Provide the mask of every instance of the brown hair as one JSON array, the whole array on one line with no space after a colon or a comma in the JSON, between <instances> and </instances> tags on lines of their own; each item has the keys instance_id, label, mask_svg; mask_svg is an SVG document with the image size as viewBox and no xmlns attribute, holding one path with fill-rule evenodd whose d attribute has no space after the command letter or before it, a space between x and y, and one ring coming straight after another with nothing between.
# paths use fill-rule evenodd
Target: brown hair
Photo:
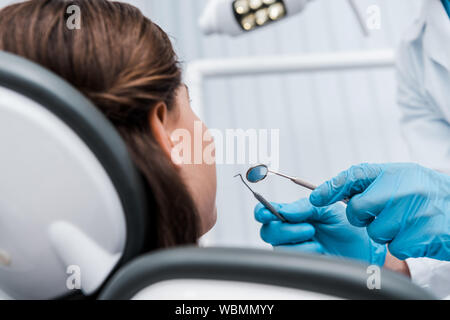
<instances>
[{"instance_id":1,"label":"brown hair","mask_svg":"<svg viewBox=\"0 0 450 320\"><path fill-rule=\"evenodd\" d=\"M158 102L165 102L169 109L173 109L176 90L181 86L181 71L171 43L165 32L147 18L136 8L127 4L102 0L32 0L6 7L0 11L0 49L19 55L44 66L68 81L85 95L110 119L125 141L134 162L148 182L149 211L151 228L146 250L179 245L196 243L199 235L199 225L197 211L193 200L174 165L163 152L151 133L148 117L150 111ZM68 17L66 10L71 5L79 6L81 14L81 29L70 30L66 24Z\"/></svg>"}]
</instances>

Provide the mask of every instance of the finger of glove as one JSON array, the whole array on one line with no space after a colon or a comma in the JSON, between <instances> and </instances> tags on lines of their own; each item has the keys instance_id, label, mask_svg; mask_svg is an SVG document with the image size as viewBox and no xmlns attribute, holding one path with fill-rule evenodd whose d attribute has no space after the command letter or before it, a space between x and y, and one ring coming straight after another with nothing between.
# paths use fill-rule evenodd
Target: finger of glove
<instances>
[{"instance_id":1,"label":"finger of glove","mask_svg":"<svg viewBox=\"0 0 450 320\"><path fill-rule=\"evenodd\" d=\"M308 241L303 243L287 245L282 245L274 247L275 252L276 251L282 251L299 252L309 254L323 254L325 253L325 249L323 247L319 242L315 241Z\"/></svg>"},{"instance_id":2,"label":"finger of glove","mask_svg":"<svg viewBox=\"0 0 450 320\"><path fill-rule=\"evenodd\" d=\"M383 170L384 166L377 164L361 164L359 165L353 166L349 169L340 173L339 175L324 183L311 193L310 198L311 203L315 206L321 207L330 205L337 202L350 198L357 194L364 192Z\"/></svg>"},{"instance_id":3,"label":"finger of glove","mask_svg":"<svg viewBox=\"0 0 450 320\"><path fill-rule=\"evenodd\" d=\"M287 204L273 204L274 208L290 223L298 223L307 221L311 218L316 215L318 209L316 207L312 206L308 199L304 198L297 201L293 203ZM261 223L265 224L274 221L279 221L279 219L266 208L262 204L258 204L255 208L255 219Z\"/></svg>"},{"instance_id":4,"label":"finger of glove","mask_svg":"<svg viewBox=\"0 0 450 320\"><path fill-rule=\"evenodd\" d=\"M275 246L288 244L292 244L304 242L310 240L314 237L315 232L315 228L310 224L306 223L294 224L289 224L277 221L276 221L263 225L260 233L263 240L268 243Z\"/></svg>"}]
</instances>

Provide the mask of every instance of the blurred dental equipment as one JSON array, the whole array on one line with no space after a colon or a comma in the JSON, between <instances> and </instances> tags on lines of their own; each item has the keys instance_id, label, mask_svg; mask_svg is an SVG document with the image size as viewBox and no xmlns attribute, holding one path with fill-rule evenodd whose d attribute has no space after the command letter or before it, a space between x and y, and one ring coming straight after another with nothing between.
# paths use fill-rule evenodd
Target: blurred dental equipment
<instances>
[{"instance_id":1,"label":"blurred dental equipment","mask_svg":"<svg viewBox=\"0 0 450 320\"><path fill-rule=\"evenodd\" d=\"M200 19L200 26L202 30L206 35L215 34L226 34L236 36L245 32L253 30L266 25L272 22L280 20L286 16L295 14L302 11L310 0L210 0L207 5Z\"/></svg>"},{"instance_id":2,"label":"blurred dental equipment","mask_svg":"<svg viewBox=\"0 0 450 320\"><path fill-rule=\"evenodd\" d=\"M249 185L245 182L241 174L239 174L234 177L240 177L240 178L244 184L252 193L257 200L267 209L279 219L283 222L287 222L287 221L282 215L278 213L276 209L261 195L252 190Z\"/></svg>"},{"instance_id":3,"label":"blurred dental equipment","mask_svg":"<svg viewBox=\"0 0 450 320\"><path fill-rule=\"evenodd\" d=\"M199 21L200 27L205 35L218 34L227 34L232 36L236 36L262 27L302 12L305 8L312 0L210 0L207 5ZM355 15L360 28L364 36L368 36L368 31L363 18L356 5L354 0L348 0L352 11Z\"/></svg>"},{"instance_id":4,"label":"blurred dental equipment","mask_svg":"<svg viewBox=\"0 0 450 320\"><path fill-rule=\"evenodd\" d=\"M365 22L365 20L363 16L359 10L355 2L355 0L348 0L348 2L359 25L361 31L364 36L367 37L369 36L369 31L367 26Z\"/></svg>"},{"instance_id":5,"label":"blurred dental equipment","mask_svg":"<svg viewBox=\"0 0 450 320\"><path fill-rule=\"evenodd\" d=\"M250 168L247 172L246 177L249 182L253 183L257 183L263 180L271 173L282 177L290 180L296 184L313 191L318 187L299 178L292 177L269 169L267 165L261 164ZM341 200L346 204L350 201L348 199Z\"/></svg>"}]
</instances>

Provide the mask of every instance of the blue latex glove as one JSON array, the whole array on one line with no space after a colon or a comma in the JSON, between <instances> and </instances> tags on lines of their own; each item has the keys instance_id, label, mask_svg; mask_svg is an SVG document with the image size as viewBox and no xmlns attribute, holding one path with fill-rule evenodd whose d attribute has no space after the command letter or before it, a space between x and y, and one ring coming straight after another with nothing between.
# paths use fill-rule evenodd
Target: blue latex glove
<instances>
[{"instance_id":1,"label":"blue latex glove","mask_svg":"<svg viewBox=\"0 0 450 320\"><path fill-rule=\"evenodd\" d=\"M410 257L427 257L442 260L450 260L450 176L427 169L415 164L361 164L343 172L333 179L318 187L310 196L311 203L316 206L326 206L346 198L351 198L347 208L347 217L351 224L360 227L367 227L368 234L376 242L382 244L389 243L389 250L396 257L403 260Z\"/></svg>"},{"instance_id":2,"label":"blue latex glove","mask_svg":"<svg viewBox=\"0 0 450 320\"><path fill-rule=\"evenodd\" d=\"M323 208L313 207L307 198L290 204L274 204L274 206L290 223L283 223L262 205L255 206L255 219L262 223L261 234L262 239L276 248L281 248L310 253L326 254L359 260L369 264L384 265L387 250L386 246L377 244L370 239L366 230L350 225L345 216L345 206L338 204Z\"/></svg>"}]
</instances>

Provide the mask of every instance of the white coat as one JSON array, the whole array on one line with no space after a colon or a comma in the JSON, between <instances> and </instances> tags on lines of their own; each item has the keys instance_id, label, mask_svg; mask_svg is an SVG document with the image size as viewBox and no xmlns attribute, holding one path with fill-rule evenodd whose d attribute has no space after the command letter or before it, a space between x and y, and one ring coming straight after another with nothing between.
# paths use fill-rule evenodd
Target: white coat
<instances>
[{"instance_id":1,"label":"white coat","mask_svg":"<svg viewBox=\"0 0 450 320\"><path fill-rule=\"evenodd\" d=\"M414 161L431 168L450 174L450 20L440 0L425 0L420 17L407 33L400 47L397 60L398 80L398 100L402 114L401 124L403 132ZM450 262L444 262L423 258L425 259L407 259L413 281L420 286L427 288L439 298L450 298Z\"/></svg>"}]
</instances>

